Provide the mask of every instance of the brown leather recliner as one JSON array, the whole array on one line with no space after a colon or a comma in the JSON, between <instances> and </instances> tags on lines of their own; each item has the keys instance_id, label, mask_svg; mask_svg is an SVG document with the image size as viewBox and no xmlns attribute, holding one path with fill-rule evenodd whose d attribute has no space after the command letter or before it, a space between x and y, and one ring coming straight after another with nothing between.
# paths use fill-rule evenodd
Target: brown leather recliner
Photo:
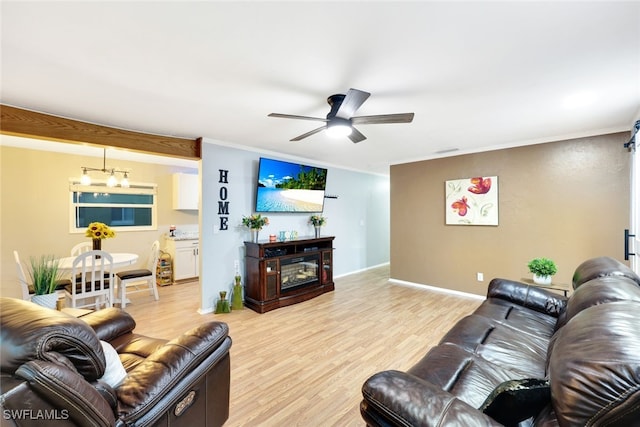
<instances>
[{"instance_id":1,"label":"brown leather recliner","mask_svg":"<svg viewBox=\"0 0 640 427\"><path fill-rule=\"evenodd\" d=\"M1 417L2 425L33 426L51 425L62 426L221 426L227 420L229 412L230 365L229 351L231 342L226 323L212 321L201 324L173 340L169 341L142 336L134 332L135 322L127 312L114 308L93 312L79 319L58 311L47 309L26 301L0 297L0 391ZM107 361L100 340L110 343L117 352L126 372L124 380L114 388L103 382Z\"/></svg>"}]
</instances>

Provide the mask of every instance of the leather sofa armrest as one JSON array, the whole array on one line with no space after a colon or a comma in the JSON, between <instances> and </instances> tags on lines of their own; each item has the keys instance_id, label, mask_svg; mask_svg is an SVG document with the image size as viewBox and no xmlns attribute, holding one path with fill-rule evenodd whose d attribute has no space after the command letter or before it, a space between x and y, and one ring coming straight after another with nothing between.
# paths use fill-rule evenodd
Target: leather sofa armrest
<instances>
[{"instance_id":1,"label":"leather sofa armrest","mask_svg":"<svg viewBox=\"0 0 640 427\"><path fill-rule=\"evenodd\" d=\"M0 297L0 319L2 334L0 349L0 364L3 372L12 373L25 363L35 359L59 363L71 366L90 382L99 378L104 374L105 366L105 357L96 333L83 321L62 312L42 307L28 301L5 297Z\"/></svg>"},{"instance_id":2,"label":"leather sofa armrest","mask_svg":"<svg viewBox=\"0 0 640 427\"><path fill-rule=\"evenodd\" d=\"M212 321L195 327L181 336L166 343L128 373L124 381L116 390L119 403L119 417L126 423L133 423L143 417L149 417L154 414L148 415L149 410L159 414L176 403L178 398L190 385L185 383L203 376L220 361L227 357L232 340L228 337L228 325L222 322ZM154 420L144 421L153 424Z\"/></svg>"},{"instance_id":3,"label":"leather sofa armrest","mask_svg":"<svg viewBox=\"0 0 640 427\"><path fill-rule=\"evenodd\" d=\"M414 427L449 426L499 426L501 425L483 413L429 382L404 372L390 370L378 373L369 378L364 384L362 388L364 399L361 404L361 414L369 426L405 426L410 425Z\"/></svg>"},{"instance_id":4,"label":"leather sofa armrest","mask_svg":"<svg viewBox=\"0 0 640 427\"><path fill-rule=\"evenodd\" d=\"M487 294L487 298L497 298L509 301L527 308L555 317L559 317L565 310L568 298L551 291L508 279L495 278L490 282Z\"/></svg>"},{"instance_id":5,"label":"leather sofa armrest","mask_svg":"<svg viewBox=\"0 0 640 427\"><path fill-rule=\"evenodd\" d=\"M79 374L57 363L39 360L34 360L21 365L16 371L16 375L28 382L31 389L57 408L62 408L58 416L71 418L77 425L110 426L115 425L115 415L108 402Z\"/></svg>"},{"instance_id":6,"label":"leather sofa armrest","mask_svg":"<svg viewBox=\"0 0 640 427\"><path fill-rule=\"evenodd\" d=\"M92 312L81 317L81 320L87 323L93 329L100 340L110 342L118 337L131 332L135 329L136 325L135 321L126 311L114 307L104 309Z\"/></svg>"}]
</instances>

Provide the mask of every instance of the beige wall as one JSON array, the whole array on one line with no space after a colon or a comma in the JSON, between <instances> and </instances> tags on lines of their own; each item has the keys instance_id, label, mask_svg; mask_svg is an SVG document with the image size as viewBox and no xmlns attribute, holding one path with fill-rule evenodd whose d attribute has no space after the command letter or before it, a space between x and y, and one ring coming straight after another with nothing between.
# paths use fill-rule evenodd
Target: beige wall
<instances>
[{"instance_id":1,"label":"beige wall","mask_svg":"<svg viewBox=\"0 0 640 427\"><path fill-rule=\"evenodd\" d=\"M17 250L24 263L29 257L44 254L53 254L57 256L68 256L72 246L88 239L81 233L70 234L69 229L69 178L80 176L80 166L102 167L102 158L78 156L53 152L21 149L7 146L0 146L0 206L1 210L0 225L0 275L1 279L0 294L4 296L16 297L20 296L12 250ZM195 172L194 170L170 166L107 159L107 165L132 170L131 182L157 183L158 187L158 231L122 232L116 238L106 240L103 245L106 250L117 252L134 252L140 254L140 262L145 261L152 242L168 230L168 224L198 224L198 213L194 211L176 211L172 209L172 183L171 174L175 172Z\"/></svg>"},{"instance_id":2,"label":"beige wall","mask_svg":"<svg viewBox=\"0 0 640 427\"><path fill-rule=\"evenodd\" d=\"M629 226L629 155L622 145L630 138L627 132L432 160L391 166L391 278L484 295L489 280L494 277L517 279L531 276L526 265L531 258L543 256L555 259L559 269L554 281L569 283L576 265L593 256L606 255L623 260L623 230ZM445 226L445 180L494 175L499 176L499 226ZM476 281L476 272L484 273L485 282Z\"/></svg>"}]
</instances>

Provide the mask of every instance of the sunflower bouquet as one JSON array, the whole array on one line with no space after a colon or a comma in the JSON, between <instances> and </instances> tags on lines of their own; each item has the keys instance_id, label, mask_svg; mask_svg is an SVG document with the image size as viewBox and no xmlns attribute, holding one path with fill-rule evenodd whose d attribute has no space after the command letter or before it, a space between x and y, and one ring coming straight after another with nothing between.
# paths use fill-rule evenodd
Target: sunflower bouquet
<instances>
[{"instance_id":1,"label":"sunflower bouquet","mask_svg":"<svg viewBox=\"0 0 640 427\"><path fill-rule=\"evenodd\" d=\"M116 233L109 227L105 224L100 222L94 222L90 223L85 233L85 236L94 239L103 239L115 237Z\"/></svg>"}]
</instances>

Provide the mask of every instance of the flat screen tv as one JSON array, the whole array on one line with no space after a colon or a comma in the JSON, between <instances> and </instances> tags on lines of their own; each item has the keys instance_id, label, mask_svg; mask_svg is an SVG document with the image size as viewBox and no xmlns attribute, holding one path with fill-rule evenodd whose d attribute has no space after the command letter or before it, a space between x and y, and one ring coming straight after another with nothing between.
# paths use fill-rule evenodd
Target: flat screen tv
<instances>
[{"instance_id":1,"label":"flat screen tv","mask_svg":"<svg viewBox=\"0 0 640 427\"><path fill-rule=\"evenodd\" d=\"M326 185L327 169L265 158L260 158L258 176L255 211L260 212L323 212L325 189Z\"/></svg>"}]
</instances>

